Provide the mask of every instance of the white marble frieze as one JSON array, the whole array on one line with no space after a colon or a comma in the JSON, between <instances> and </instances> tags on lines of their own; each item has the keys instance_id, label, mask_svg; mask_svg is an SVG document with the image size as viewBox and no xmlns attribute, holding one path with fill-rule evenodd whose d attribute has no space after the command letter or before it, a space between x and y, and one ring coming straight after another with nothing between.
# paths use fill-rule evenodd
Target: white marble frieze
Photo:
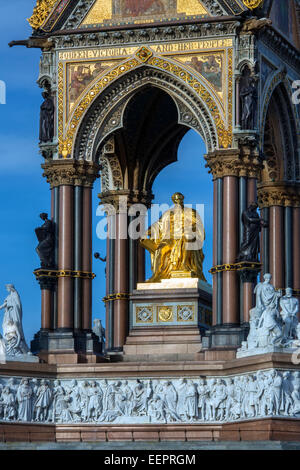
<instances>
[{"instance_id":1,"label":"white marble frieze","mask_svg":"<svg viewBox=\"0 0 300 470\"><path fill-rule=\"evenodd\" d=\"M0 422L32 422L66 424L82 423L111 424L186 423L228 422L269 417L289 417L300 418L300 371L293 371L272 369L248 374L227 377L143 379L69 379L55 380L30 378L0 377Z\"/></svg>"}]
</instances>

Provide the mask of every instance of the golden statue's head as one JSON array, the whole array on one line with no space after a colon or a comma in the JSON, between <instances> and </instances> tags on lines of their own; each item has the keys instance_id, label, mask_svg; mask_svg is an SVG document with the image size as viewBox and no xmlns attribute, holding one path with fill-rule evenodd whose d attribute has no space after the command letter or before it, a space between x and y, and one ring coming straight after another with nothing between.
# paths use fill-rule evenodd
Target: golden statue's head
<instances>
[{"instance_id":1,"label":"golden statue's head","mask_svg":"<svg viewBox=\"0 0 300 470\"><path fill-rule=\"evenodd\" d=\"M178 192L174 194L173 193L172 200L174 204L181 204L179 205L183 206L184 199L184 195Z\"/></svg>"}]
</instances>

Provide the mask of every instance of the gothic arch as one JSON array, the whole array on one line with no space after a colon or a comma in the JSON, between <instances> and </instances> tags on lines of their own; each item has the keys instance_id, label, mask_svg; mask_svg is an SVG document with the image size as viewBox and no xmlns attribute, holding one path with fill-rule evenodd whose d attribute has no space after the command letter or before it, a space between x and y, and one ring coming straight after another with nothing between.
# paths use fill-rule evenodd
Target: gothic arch
<instances>
[{"instance_id":1,"label":"gothic arch","mask_svg":"<svg viewBox=\"0 0 300 470\"><path fill-rule=\"evenodd\" d=\"M230 146L232 141L232 128L231 115L232 109L229 109L229 122L227 123L221 103L204 81L200 77L196 78L187 70L169 59L151 56L147 63L142 63L136 58L128 59L92 84L83 97L74 111L67 125L65 133L60 125L60 150L62 154L70 153L76 158L80 158L78 152L78 142L82 140L83 134L89 133L90 124L86 123L94 112L94 118L100 118L100 125L111 110L112 100L122 100L129 95L142 84L151 82L161 88L174 97L179 97L176 101L190 108L191 115L197 120L196 129L190 118L186 115L186 124L201 134L206 142L208 151L218 148L226 148ZM106 108L106 112L101 113L100 108ZM62 113L59 113L59 120L62 121ZM104 115L101 120L99 114Z\"/></svg>"},{"instance_id":2,"label":"gothic arch","mask_svg":"<svg viewBox=\"0 0 300 470\"><path fill-rule=\"evenodd\" d=\"M285 82L275 80L278 75L273 78L267 94L262 119L263 128L261 126L261 147L266 160L265 170L263 173L263 179L274 181L295 181L299 179L299 167L298 144L296 121L292 107L289 94Z\"/></svg>"}]
</instances>

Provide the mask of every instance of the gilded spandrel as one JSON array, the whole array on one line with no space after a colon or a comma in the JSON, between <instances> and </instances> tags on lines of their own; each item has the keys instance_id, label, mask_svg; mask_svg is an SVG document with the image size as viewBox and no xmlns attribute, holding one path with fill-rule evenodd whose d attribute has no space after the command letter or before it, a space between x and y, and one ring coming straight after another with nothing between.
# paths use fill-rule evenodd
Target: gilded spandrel
<instances>
[{"instance_id":1,"label":"gilded spandrel","mask_svg":"<svg viewBox=\"0 0 300 470\"><path fill-rule=\"evenodd\" d=\"M204 281L206 280L203 273L203 263L204 257L202 248L205 237L204 227L200 216L195 209L184 207L184 196L180 193L176 193L171 197L174 203L174 207L163 214L161 218L150 227L140 241L143 247L147 249L151 254L151 263L153 275L147 282L158 282L164 279L180 277L194 277Z\"/></svg>"}]
</instances>

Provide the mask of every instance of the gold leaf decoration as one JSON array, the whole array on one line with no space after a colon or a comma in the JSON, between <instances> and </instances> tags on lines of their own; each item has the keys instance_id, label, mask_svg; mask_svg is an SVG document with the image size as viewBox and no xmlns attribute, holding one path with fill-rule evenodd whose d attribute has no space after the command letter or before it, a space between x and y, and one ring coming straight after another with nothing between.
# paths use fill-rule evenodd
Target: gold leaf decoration
<instances>
[{"instance_id":1,"label":"gold leaf decoration","mask_svg":"<svg viewBox=\"0 0 300 470\"><path fill-rule=\"evenodd\" d=\"M28 21L30 25L33 29L39 29L43 24L49 15L51 11L57 2L57 0L37 0L37 3L33 11L33 15L28 19Z\"/></svg>"},{"instance_id":2,"label":"gold leaf decoration","mask_svg":"<svg viewBox=\"0 0 300 470\"><path fill-rule=\"evenodd\" d=\"M248 8L252 10L253 9L255 9L261 6L263 2L263 0L243 0L244 5Z\"/></svg>"}]
</instances>

